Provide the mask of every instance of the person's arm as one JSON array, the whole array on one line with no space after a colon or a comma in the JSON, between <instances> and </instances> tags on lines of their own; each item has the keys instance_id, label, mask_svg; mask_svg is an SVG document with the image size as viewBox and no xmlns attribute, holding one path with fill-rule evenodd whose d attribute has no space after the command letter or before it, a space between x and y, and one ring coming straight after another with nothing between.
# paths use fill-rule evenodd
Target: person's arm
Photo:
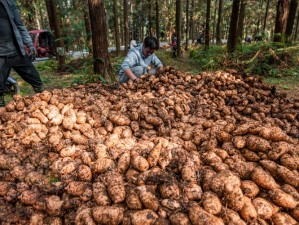
<instances>
[{"instance_id":1,"label":"person's arm","mask_svg":"<svg viewBox=\"0 0 299 225\"><path fill-rule=\"evenodd\" d=\"M137 79L137 78L134 74L131 69L134 65L136 65L138 61L136 53L132 52L134 51L129 51L129 52L126 57L121 66L121 68L128 77L133 80Z\"/></svg>"},{"instance_id":2,"label":"person's arm","mask_svg":"<svg viewBox=\"0 0 299 225\"><path fill-rule=\"evenodd\" d=\"M153 55L152 62L154 66L160 69L164 68L163 67L163 65L159 58L154 54Z\"/></svg>"},{"instance_id":3,"label":"person's arm","mask_svg":"<svg viewBox=\"0 0 299 225\"><path fill-rule=\"evenodd\" d=\"M12 13L14 17L14 21L21 35L23 42L28 48L33 47L33 44L32 39L29 34L28 31L23 23L23 22L20 15L19 11L16 5L14 4L12 4L11 9L12 9Z\"/></svg>"},{"instance_id":4,"label":"person's arm","mask_svg":"<svg viewBox=\"0 0 299 225\"><path fill-rule=\"evenodd\" d=\"M136 80L137 78L131 70L132 69L128 68L123 72L132 80Z\"/></svg>"}]
</instances>

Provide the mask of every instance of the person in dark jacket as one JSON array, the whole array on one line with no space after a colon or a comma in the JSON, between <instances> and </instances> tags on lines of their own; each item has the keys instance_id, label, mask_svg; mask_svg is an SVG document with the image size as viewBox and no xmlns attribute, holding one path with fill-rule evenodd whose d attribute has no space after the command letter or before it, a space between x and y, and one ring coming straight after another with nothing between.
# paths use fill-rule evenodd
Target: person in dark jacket
<instances>
[{"instance_id":1,"label":"person in dark jacket","mask_svg":"<svg viewBox=\"0 0 299 225\"><path fill-rule=\"evenodd\" d=\"M5 84L9 75L10 70L13 68L22 78L25 81L31 85L36 93L42 92L44 90L43 83L39 75L31 61L31 59L36 53L32 40L24 24L23 23L16 5L15 0L0 0L0 68L0 107L5 106L4 96L4 92ZM24 44L28 47L29 51L29 55L25 54Z\"/></svg>"},{"instance_id":2,"label":"person in dark jacket","mask_svg":"<svg viewBox=\"0 0 299 225\"><path fill-rule=\"evenodd\" d=\"M177 53L177 37L175 33L173 33L171 39L171 44L173 55L173 57L176 57Z\"/></svg>"}]
</instances>

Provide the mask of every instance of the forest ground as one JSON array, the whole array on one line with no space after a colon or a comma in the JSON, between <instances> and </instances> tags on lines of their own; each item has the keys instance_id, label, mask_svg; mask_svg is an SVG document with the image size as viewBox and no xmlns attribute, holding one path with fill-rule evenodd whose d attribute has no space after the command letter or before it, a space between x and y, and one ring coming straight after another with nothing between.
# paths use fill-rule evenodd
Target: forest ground
<instances>
[{"instance_id":1,"label":"forest ground","mask_svg":"<svg viewBox=\"0 0 299 225\"><path fill-rule=\"evenodd\" d=\"M189 72L193 74L197 74L204 71L224 70L229 71L236 69L233 65L237 63L227 60L227 57L223 57L224 54L221 49L212 49L210 54L206 52L198 53L198 48L192 48L188 51L183 51L183 56L180 58L173 58L172 53L170 48L166 47L156 52L158 56L165 66L171 66L178 70L185 72ZM92 65L90 57L76 59L68 58L68 63L63 72L56 73L56 62L53 60L49 60L41 62L35 65L40 74L43 81L45 83L46 89L63 88L78 84L83 84L87 82L95 82L99 81L99 76L92 75ZM276 67L272 65L260 63L262 58L257 59L255 63L248 68L242 68L249 75L257 76L262 75L254 72L263 72L263 70L273 71L266 76L264 75L261 76L264 82L275 85L277 90L286 94L288 98L295 98L299 99L299 56L297 53L291 57L295 63L295 67L290 67L283 65ZM13 71L11 75L17 79L21 89L21 95L30 95L34 94L30 86L26 83ZM126 53L122 52L120 56L115 56L112 52L111 59L114 69L115 78ZM241 56L247 60L250 60L256 56L256 51L248 56Z\"/></svg>"}]
</instances>

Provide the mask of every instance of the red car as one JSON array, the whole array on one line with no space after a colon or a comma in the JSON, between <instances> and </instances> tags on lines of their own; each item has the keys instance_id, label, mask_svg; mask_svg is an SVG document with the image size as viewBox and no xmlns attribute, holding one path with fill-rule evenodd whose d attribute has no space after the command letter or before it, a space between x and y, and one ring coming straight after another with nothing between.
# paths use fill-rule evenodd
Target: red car
<instances>
[{"instance_id":1,"label":"red car","mask_svg":"<svg viewBox=\"0 0 299 225\"><path fill-rule=\"evenodd\" d=\"M36 48L37 52L36 58L37 57L50 57L55 55L55 43L54 38L51 32L50 31L42 30L31 30L33 31L29 31L29 33L33 41L34 47ZM27 47L26 50L27 51L28 51Z\"/></svg>"}]
</instances>

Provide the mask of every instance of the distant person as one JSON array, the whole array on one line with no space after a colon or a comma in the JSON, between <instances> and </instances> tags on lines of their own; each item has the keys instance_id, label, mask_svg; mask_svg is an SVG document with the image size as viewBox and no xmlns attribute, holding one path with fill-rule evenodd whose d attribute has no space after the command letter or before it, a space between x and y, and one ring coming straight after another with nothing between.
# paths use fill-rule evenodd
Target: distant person
<instances>
[{"instance_id":1,"label":"distant person","mask_svg":"<svg viewBox=\"0 0 299 225\"><path fill-rule=\"evenodd\" d=\"M137 42L135 41L137 40L132 39L130 43L130 49L132 49L138 46Z\"/></svg>"},{"instance_id":2,"label":"distant person","mask_svg":"<svg viewBox=\"0 0 299 225\"><path fill-rule=\"evenodd\" d=\"M16 5L14 0L0 0L0 22L1 26L0 31L0 107L5 106L4 95L4 91L6 82L8 78L10 70L13 68L22 78L24 80L32 86L35 92L42 92L44 88L39 74L30 60L36 55L36 49L34 48L32 40L26 28L23 23ZM24 47L24 43L29 49L29 55L26 55Z\"/></svg>"},{"instance_id":3,"label":"distant person","mask_svg":"<svg viewBox=\"0 0 299 225\"><path fill-rule=\"evenodd\" d=\"M152 37L146 37L143 42L143 44L136 47L130 50L127 55L122 64L119 73L119 83L127 83L130 79L134 81L144 74L151 73L155 73L157 70L157 68L162 68L163 66L162 62L159 59L154 53L159 47L157 38ZM155 67L149 71L147 69L152 66Z\"/></svg>"},{"instance_id":4,"label":"distant person","mask_svg":"<svg viewBox=\"0 0 299 225\"><path fill-rule=\"evenodd\" d=\"M173 57L176 57L177 53L177 37L175 33L173 33L171 39L171 44L173 55Z\"/></svg>"},{"instance_id":5,"label":"distant person","mask_svg":"<svg viewBox=\"0 0 299 225\"><path fill-rule=\"evenodd\" d=\"M262 41L263 37L261 34L257 34L256 36L255 34L254 40L255 42Z\"/></svg>"},{"instance_id":6,"label":"distant person","mask_svg":"<svg viewBox=\"0 0 299 225\"><path fill-rule=\"evenodd\" d=\"M245 42L250 43L252 42L252 37L250 35L246 35L245 40Z\"/></svg>"},{"instance_id":7,"label":"distant person","mask_svg":"<svg viewBox=\"0 0 299 225\"><path fill-rule=\"evenodd\" d=\"M204 42L204 36L201 32L198 38L196 43L197 45L205 43Z\"/></svg>"}]
</instances>

